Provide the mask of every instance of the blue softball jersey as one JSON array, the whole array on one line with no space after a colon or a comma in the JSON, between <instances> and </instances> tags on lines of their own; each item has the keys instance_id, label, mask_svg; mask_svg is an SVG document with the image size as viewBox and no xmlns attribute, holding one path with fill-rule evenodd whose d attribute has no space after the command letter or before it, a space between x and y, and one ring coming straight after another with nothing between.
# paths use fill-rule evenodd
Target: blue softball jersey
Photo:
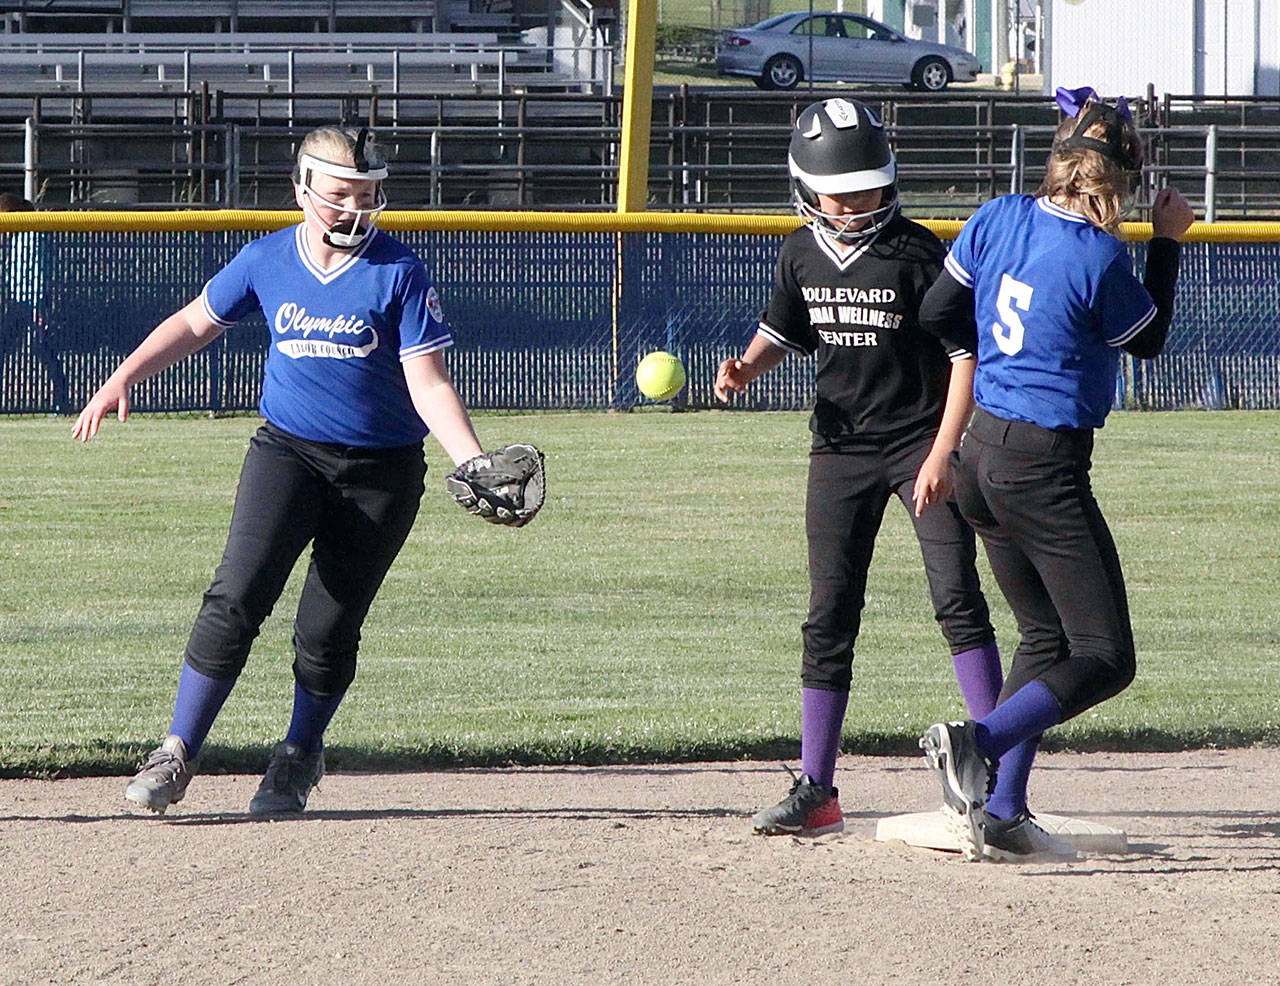
<instances>
[{"instance_id":1,"label":"blue softball jersey","mask_svg":"<svg viewBox=\"0 0 1280 986\"><path fill-rule=\"evenodd\" d=\"M203 287L201 298L205 312L217 325L230 326L260 308L272 335L258 411L275 426L304 439L351 446L392 448L421 441L428 431L411 402L401 363L453 344L435 288L421 261L408 247L377 229L336 266L325 270L312 258L302 224L252 241Z\"/></svg>"},{"instance_id":2,"label":"blue softball jersey","mask_svg":"<svg viewBox=\"0 0 1280 986\"><path fill-rule=\"evenodd\" d=\"M1048 428L1101 428L1112 403L1120 347L1136 335L1156 316L1156 305L1134 273L1128 252L1118 239L1092 225L1085 217L1059 207L1044 198L1010 194L985 203L965 225L945 260L946 270L961 284L974 289L978 347L974 392L977 404L1000 418L1029 422Z\"/></svg>"}]
</instances>

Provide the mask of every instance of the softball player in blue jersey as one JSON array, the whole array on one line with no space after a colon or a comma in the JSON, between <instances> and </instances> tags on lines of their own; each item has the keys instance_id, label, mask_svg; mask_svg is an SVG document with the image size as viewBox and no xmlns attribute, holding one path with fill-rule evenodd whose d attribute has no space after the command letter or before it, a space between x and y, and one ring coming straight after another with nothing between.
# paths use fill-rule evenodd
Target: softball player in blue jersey
<instances>
[{"instance_id":1,"label":"softball player in blue jersey","mask_svg":"<svg viewBox=\"0 0 1280 986\"><path fill-rule=\"evenodd\" d=\"M268 770L249 807L254 815L301 811L324 770L322 735L355 674L360 629L379 586L411 529L424 488L423 437L430 431L456 464L482 454L477 435L447 373L443 352L452 340L438 297L422 263L409 249L376 227L387 169L367 132L324 127L309 134L301 145L293 181L304 223L254 240L206 284L199 297L160 324L95 393L74 424L73 436L88 441L113 408L126 420L131 387L209 344L226 328L260 308L272 334L260 405L265 422L251 441L242 469L226 548L188 640L169 734L126 787L126 800L159 813L182 799L192 775L192 764L300 554L311 543L311 556L294 626L294 709L286 738L274 748Z\"/></svg>"},{"instance_id":2,"label":"softball player in blue jersey","mask_svg":"<svg viewBox=\"0 0 1280 986\"><path fill-rule=\"evenodd\" d=\"M991 568L1018 621L1021 639L995 710L976 721L934 724L920 742L938 778L968 858L1022 859L1073 858L1074 848L1041 829L1026 810L1027 779L1041 733L1125 689L1135 674L1134 646L1125 588L1116 548L1091 489L1089 471L1095 429L1102 427L1112 401L1119 349L1150 359L1162 350L1172 315L1179 253L1178 242L1193 220L1191 210L1176 190L1164 189L1155 198L1144 285L1135 278L1125 246L1115 237L1141 163L1141 144L1124 101L1108 106L1089 89L1058 92L1066 116L1056 135L1045 179L1036 196L1009 195L985 204L965 225L921 307L922 326L958 346L976 349L975 411L953 460L956 502L984 542ZM955 325L968 324L963 338L956 338Z\"/></svg>"}]
</instances>

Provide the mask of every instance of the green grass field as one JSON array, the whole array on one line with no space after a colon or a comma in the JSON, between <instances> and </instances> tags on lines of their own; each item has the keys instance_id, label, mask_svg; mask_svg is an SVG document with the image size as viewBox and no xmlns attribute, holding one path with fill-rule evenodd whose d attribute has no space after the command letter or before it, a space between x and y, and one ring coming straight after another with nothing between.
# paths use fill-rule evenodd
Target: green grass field
<instances>
[{"instance_id":1,"label":"green grass field","mask_svg":"<svg viewBox=\"0 0 1280 986\"><path fill-rule=\"evenodd\" d=\"M517 531L487 525L459 511L443 493L444 457L430 445L431 474L417 527L378 598L365 630L360 674L329 734L330 760L338 768L795 756L798 749L798 639L807 597L802 511L807 432L803 413L683 413L479 415L478 428L486 444L532 440L548 452L549 502L535 524ZM222 547L240 460L256 418L113 419L88 447L70 441L67 419L0 419L0 518L6 558L0 584L0 775L126 772L166 730L185 638ZM1280 743L1280 632L1275 615L1280 554L1278 412L1115 414L1099 441L1094 481L1125 560L1139 653L1139 679L1129 691L1052 733L1052 748L1168 748L1219 744ZM927 723L962 713L945 646L933 623L918 555L904 511L891 503L874 564L845 736L851 752L906 752ZM206 746L205 769L254 769L287 725L291 692L290 624L300 580L294 576ZM990 584L1002 646L1011 653L1015 635L1007 609Z\"/></svg>"}]
</instances>

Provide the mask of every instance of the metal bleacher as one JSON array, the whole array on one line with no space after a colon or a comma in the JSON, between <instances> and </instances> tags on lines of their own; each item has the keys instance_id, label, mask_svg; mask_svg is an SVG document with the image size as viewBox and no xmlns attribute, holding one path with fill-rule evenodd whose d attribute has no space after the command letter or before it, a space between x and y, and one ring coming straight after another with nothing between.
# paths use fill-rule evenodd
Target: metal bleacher
<instances>
[{"instance_id":1,"label":"metal bleacher","mask_svg":"<svg viewBox=\"0 0 1280 986\"><path fill-rule=\"evenodd\" d=\"M617 174L620 101L612 92L612 51L606 40L611 12L590 0L560 0L559 26L531 24L534 10L546 20L548 0L360 0L184 1L0 0L0 190L21 191L44 209L280 206L286 197L291 156L302 133L321 123L373 124L394 156L397 202L404 207L612 208ZM1058 114L1045 97L956 88L936 95L863 88L857 94L880 108L897 146L903 199L924 216L964 216L994 194L1035 190ZM650 164L650 200L670 209L755 211L787 208L786 142L798 108L816 97L812 92L772 93L725 86L661 88L655 91ZM1140 207L1167 180L1180 185L1205 218L1271 219L1280 209L1280 103L1272 97L1162 97L1151 91L1137 103L1148 151Z\"/></svg>"},{"instance_id":2,"label":"metal bleacher","mask_svg":"<svg viewBox=\"0 0 1280 986\"><path fill-rule=\"evenodd\" d=\"M143 35L0 35L0 90L40 93L117 90L144 92L188 91L195 85L251 91L300 91L367 90L373 85L395 92L403 88L446 87L460 82L504 87L508 73L544 75L543 84L566 84L570 82L548 71L545 52L527 46L499 44L496 34L468 33L394 34L298 36L236 33L212 36L183 34Z\"/></svg>"},{"instance_id":3,"label":"metal bleacher","mask_svg":"<svg viewBox=\"0 0 1280 986\"><path fill-rule=\"evenodd\" d=\"M582 21L581 7L602 25L585 44L592 56L583 61L577 37L570 52L557 50L551 9L544 0L277 0L122 0L112 3L83 0L24 0L0 4L0 95L96 90L172 91L176 86L277 90L425 90L500 91L510 84L577 91L611 84L605 32L613 17L597 13L590 0L560 0L563 8ZM529 41L521 33L540 28Z\"/></svg>"},{"instance_id":4,"label":"metal bleacher","mask_svg":"<svg viewBox=\"0 0 1280 986\"><path fill-rule=\"evenodd\" d=\"M545 23L549 4L540 0L21 0L0 3L0 13L11 32L31 33L77 31L104 33L161 32L196 32L219 33L288 31L294 34L356 32L415 33L473 31L499 34L512 41L523 29ZM602 7L602 16L612 19L611 4Z\"/></svg>"},{"instance_id":5,"label":"metal bleacher","mask_svg":"<svg viewBox=\"0 0 1280 986\"><path fill-rule=\"evenodd\" d=\"M177 23L200 24L208 31L271 30L271 25L290 20L293 29L333 31L346 28L351 21L388 26L394 30L425 30L436 15L437 0L15 0L0 1L0 14L9 18L20 31L64 30L67 23L76 22L91 30L109 32L154 31L174 30Z\"/></svg>"},{"instance_id":6,"label":"metal bleacher","mask_svg":"<svg viewBox=\"0 0 1280 986\"><path fill-rule=\"evenodd\" d=\"M5 32L0 35L0 94L103 90L172 91L176 86L299 91L341 90L446 91L452 87L474 92L477 87L500 91L515 80L550 91L609 85L610 74L603 32L588 41L592 56L586 61L556 50L548 9L534 0L520 0L527 9L516 8L517 0L431 0L409 3L398 0L275 0L269 3L232 0L123 0L115 4L80 3L76 0L27 0L0 5ZM539 10L543 28L538 41L524 41L520 32L539 19L529 11ZM562 0L567 8L589 4L591 0Z\"/></svg>"},{"instance_id":7,"label":"metal bleacher","mask_svg":"<svg viewBox=\"0 0 1280 986\"><path fill-rule=\"evenodd\" d=\"M557 126L583 119L598 132L609 109L571 99L532 106L530 95L610 95L612 87L612 53L606 38L613 12L601 13L591 0L558 0L574 22L574 32L557 31L546 0L179 0L29 0L0 4L0 183L33 199L42 207L278 204L259 193L277 168L263 159L279 152L285 162L298 133L324 122L374 123L381 128L452 127L456 135L444 151L437 136L433 158L422 160L422 195L441 188L441 164L482 167L493 158L494 140L478 135L505 126ZM426 148L430 139L413 137L413 146ZM568 148L569 159L581 156L582 148Z\"/></svg>"}]
</instances>

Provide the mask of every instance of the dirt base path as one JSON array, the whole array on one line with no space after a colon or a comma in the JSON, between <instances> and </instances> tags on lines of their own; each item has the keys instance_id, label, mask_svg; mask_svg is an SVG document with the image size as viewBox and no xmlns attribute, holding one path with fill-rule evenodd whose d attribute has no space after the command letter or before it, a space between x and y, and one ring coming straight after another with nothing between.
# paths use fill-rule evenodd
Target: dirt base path
<instances>
[{"instance_id":1,"label":"dirt base path","mask_svg":"<svg viewBox=\"0 0 1280 986\"><path fill-rule=\"evenodd\" d=\"M838 776L847 823L845 835L810 842L750 835L749 814L785 794L788 779L776 764L751 763L497 770L327 777L305 816L261 823L244 814L257 777L197 777L185 801L160 820L123 810L123 778L0 782L0 982L8 984L438 984L834 984L1233 984L1280 984L1280 749L1164 754L1044 755L1033 781L1032 808L1095 820L1128 830L1131 852L1051 865L971 864L951 855L873 842L875 821L886 814L933 809L940 800L921 759L843 757Z\"/></svg>"}]
</instances>

